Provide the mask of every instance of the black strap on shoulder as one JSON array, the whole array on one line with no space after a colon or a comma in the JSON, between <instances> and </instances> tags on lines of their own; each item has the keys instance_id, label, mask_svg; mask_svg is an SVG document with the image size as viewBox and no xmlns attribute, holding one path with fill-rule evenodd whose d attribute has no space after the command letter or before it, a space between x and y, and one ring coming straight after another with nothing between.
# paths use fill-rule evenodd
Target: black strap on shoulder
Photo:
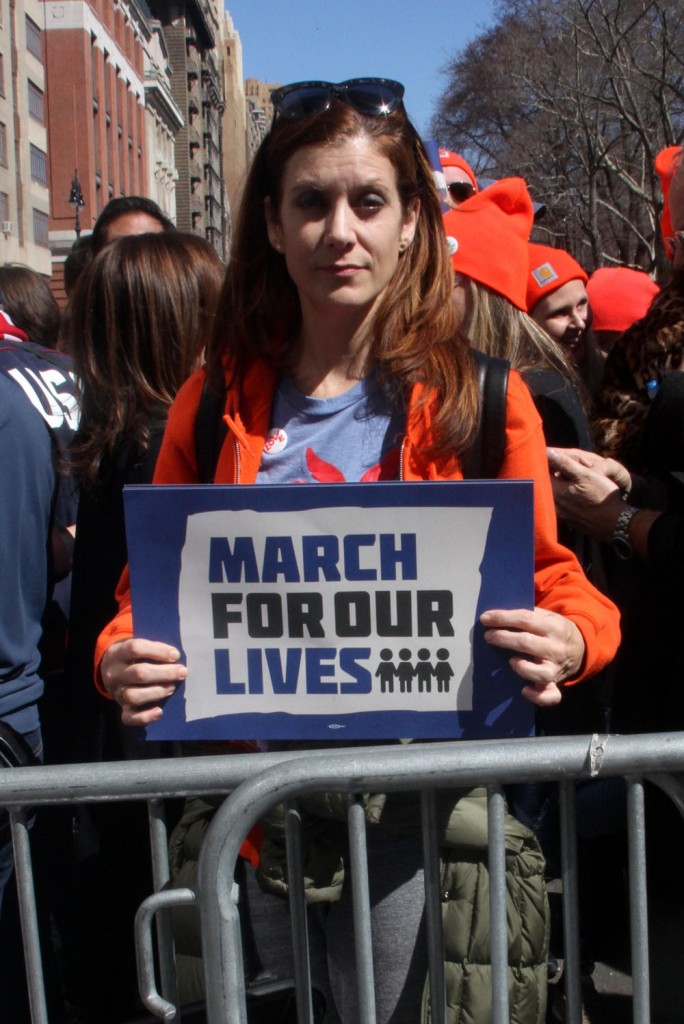
<instances>
[{"instance_id":1,"label":"black strap on shoulder","mask_svg":"<svg viewBox=\"0 0 684 1024\"><path fill-rule=\"evenodd\" d=\"M498 476L504 457L506 438L506 408L508 380L510 365L507 360L487 356L473 348L471 352L477 368L480 395L480 416L477 434L465 457L463 466L465 479L493 479ZM198 479L199 483L213 483L219 456L227 431L223 416L225 404L225 393L219 395L211 387L206 377L200 399L195 424L195 442Z\"/></svg>"},{"instance_id":2,"label":"black strap on shoulder","mask_svg":"<svg viewBox=\"0 0 684 1024\"><path fill-rule=\"evenodd\" d=\"M506 438L506 409L508 380L510 365L507 360L487 356L472 348L471 353L476 364L480 395L480 417L477 435L464 458L463 468L465 479L493 479L498 476L504 457Z\"/></svg>"},{"instance_id":3,"label":"black strap on shoulder","mask_svg":"<svg viewBox=\"0 0 684 1024\"><path fill-rule=\"evenodd\" d=\"M198 478L199 483L214 483L219 454L227 433L227 427L223 418L226 397L224 393L219 395L210 385L208 376L206 377L200 399L195 422L195 444Z\"/></svg>"}]
</instances>

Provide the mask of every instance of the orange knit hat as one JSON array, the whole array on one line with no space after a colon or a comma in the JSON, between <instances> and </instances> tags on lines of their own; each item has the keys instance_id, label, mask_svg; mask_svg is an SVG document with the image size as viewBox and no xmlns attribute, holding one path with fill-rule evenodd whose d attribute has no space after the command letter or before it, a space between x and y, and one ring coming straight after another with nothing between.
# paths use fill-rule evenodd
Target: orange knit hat
<instances>
[{"instance_id":1,"label":"orange knit hat","mask_svg":"<svg viewBox=\"0 0 684 1024\"><path fill-rule=\"evenodd\" d=\"M664 200L664 206L660 221L660 230L668 256L672 258L673 254L666 240L673 235L673 227L671 218L670 199L670 188L675 169L682 153L682 146L670 146L659 152L656 157L654 166L659 177Z\"/></svg>"},{"instance_id":2,"label":"orange knit hat","mask_svg":"<svg viewBox=\"0 0 684 1024\"><path fill-rule=\"evenodd\" d=\"M439 158L443 168L450 167L457 167L464 171L470 179L477 193L479 190L478 183L475 174L470 166L462 156L440 147L439 152Z\"/></svg>"},{"instance_id":3,"label":"orange knit hat","mask_svg":"<svg viewBox=\"0 0 684 1024\"><path fill-rule=\"evenodd\" d=\"M660 290L658 286L645 272L625 267L598 268L590 275L586 288L592 313L592 325L595 331L615 331L622 332L645 315L653 300Z\"/></svg>"},{"instance_id":4,"label":"orange knit hat","mask_svg":"<svg viewBox=\"0 0 684 1024\"><path fill-rule=\"evenodd\" d=\"M499 293L521 310L526 310L527 242L533 222L533 207L524 178L508 178L498 180L443 216L443 220L452 263L454 270Z\"/></svg>"},{"instance_id":5,"label":"orange knit hat","mask_svg":"<svg viewBox=\"0 0 684 1024\"><path fill-rule=\"evenodd\" d=\"M527 282L527 310L531 312L540 299L556 290L572 280L580 279L586 286L588 276L584 270L567 251L553 247L530 243L528 247L529 271Z\"/></svg>"}]
</instances>

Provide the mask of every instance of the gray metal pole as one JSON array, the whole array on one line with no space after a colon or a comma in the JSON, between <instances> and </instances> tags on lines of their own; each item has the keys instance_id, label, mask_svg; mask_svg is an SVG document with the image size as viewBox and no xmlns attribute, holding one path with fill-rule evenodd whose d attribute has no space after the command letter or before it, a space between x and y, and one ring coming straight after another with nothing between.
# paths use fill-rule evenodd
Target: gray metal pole
<instances>
[{"instance_id":1,"label":"gray metal pole","mask_svg":"<svg viewBox=\"0 0 684 1024\"><path fill-rule=\"evenodd\" d=\"M581 1024L582 1013L580 950L578 888L578 861L576 831L575 792L575 784L573 780L563 780L560 784L561 846L562 858L564 958L564 979L568 1024Z\"/></svg>"},{"instance_id":2,"label":"gray metal pole","mask_svg":"<svg viewBox=\"0 0 684 1024\"><path fill-rule=\"evenodd\" d=\"M633 1011L634 1024L650 1024L649 942L648 933L648 910L646 880L646 860L643 780L632 778L628 780L627 808L628 812L628 855L630 906L630 924L632 955Z\"/></svg>"},{"instance_id":3,"label":"gray metal pole","mask_svg":"<svg viewBox=\"0 0 684 1024\"><path fill-rule=\"evenodd\" d=\"M26 965L27 983L32 1024L48 1024L48 1020L36 903L29 835L29 828L26 811L12 811L10 817L23 945Z\"/></svg>"},{"instance_id":4,"label":"gray metal pole","mask_svg":"<svg viewBox=\"0 0 684 1024\"><path fill-rule=\"evenodd\" d=\"M431 1010L431 1024L446 1024L446 998L440 879L440 863L439 858L435 793L431 791L422 791L421 796L421 806L425 893L426 922Z\"/></svg>"},{"instance_id":5,"label":"gray metal pole","mask_svg":"<svg viewBox=\"0 0 684 1024\"><path fill-rule=\"evenodd\" d=\"M490 895L490 939L492 978L492 1016L493 1024L509 1024L507 918L506 901L505 824L504 820L505 804L502 786L489 785L488 792L489 881Z\"/></svg>"},{"instance_id":6,"label":"gray metal pole","mask_svg":"<svg viewBox=\"0 0 684 1024\"><path fill-rule=\"evenodd\" d=\"M364 809L358 798L349 797L348 817L355 951L360 1024L376 1024L376 1016L371 918L365 821Z\"/></svg>"}]
</instances>

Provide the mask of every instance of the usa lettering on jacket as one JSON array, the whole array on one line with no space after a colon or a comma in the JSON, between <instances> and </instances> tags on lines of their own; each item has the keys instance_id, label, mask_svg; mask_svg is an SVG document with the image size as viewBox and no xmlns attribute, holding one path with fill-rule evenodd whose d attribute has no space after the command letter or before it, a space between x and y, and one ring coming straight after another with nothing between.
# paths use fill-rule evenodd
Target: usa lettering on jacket
<instances>
[{"instance_id":1,"label":"usa lettering on jacket","mask_svg":"<svg viewBox=\"0 0 684 1024\"><path fill-rule=\"evenodd\" d=\"M27 366L20 368L15 366L8 369L7 373L22 389L31 403L44 418L51 429L58 431L63 425L74 431L78 428L79 414L77 399L75 394L76 380L74 373L60 370L57 366L48 366L43 369L34 369Z\"/></svg>"}]
</instances>

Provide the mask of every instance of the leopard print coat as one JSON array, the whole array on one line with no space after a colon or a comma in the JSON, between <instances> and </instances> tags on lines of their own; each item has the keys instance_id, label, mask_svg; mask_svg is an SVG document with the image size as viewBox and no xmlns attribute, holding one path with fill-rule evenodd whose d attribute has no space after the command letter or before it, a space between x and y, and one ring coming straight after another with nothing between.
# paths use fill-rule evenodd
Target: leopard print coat
<instances>
[{"instance_id":1,"label":"leopard print coat","mask_svg":"<svg viewBox=\"0 0 684 1024\"><path fill-rule=\"evenodd\" d=\"M597 399L592 424L596 449L600 454L617 459L633 472L643 470L640 451L642 430L649 407L648 380L660 382L667 373L684 368L684 270L674 271L669 283L654 300L647 314L624 332L616 342L607 359L601 390Z\"/></svg>"}]
</instances>

